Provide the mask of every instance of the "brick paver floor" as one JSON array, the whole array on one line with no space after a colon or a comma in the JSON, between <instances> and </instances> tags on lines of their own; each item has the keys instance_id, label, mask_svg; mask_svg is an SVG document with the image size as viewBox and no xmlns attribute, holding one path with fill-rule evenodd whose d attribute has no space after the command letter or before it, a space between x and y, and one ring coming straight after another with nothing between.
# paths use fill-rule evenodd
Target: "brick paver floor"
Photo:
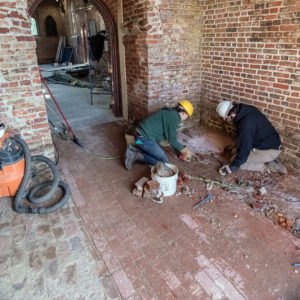
<instances>
[{"instance_id":1,"label":"brick paver floor","mask_svg":"<svg viewBox=\"0 0 300 300\"><path fill-rule=\"evenodd\" d=\"M130 299L279 299L300 299L300 272L296 273L293 264L298 257L300 246L299 240L287 231L276 225L230 193L214 185L212 202L206 202L195 211L192 206L207 195L204 182L191 180L187 185L196 192L189 195L176 195L165 198L163 204L157 204L132 194L133 184L143 176L150 176L150 169L144 165L135 165L130 173L123 167L123 159L101 160L89 154L72 142L56 139L60 155L61 174L72 190L72 196L67 207L58 212L44 216L17 215L12 211L9 201L1 201L0 236L0 261L1 299L109 299L113 298ZM125 150L124 132L127 127L126 122L116 121L76 132L76 136L83 142L87 150L104 157L123 155ZM168 151L169 160L193 176L202 176L213 167L205 164L179 162L172 151ZM213 170L216 179L218 179L217 171Z\"/></svg>"}]
</instances>

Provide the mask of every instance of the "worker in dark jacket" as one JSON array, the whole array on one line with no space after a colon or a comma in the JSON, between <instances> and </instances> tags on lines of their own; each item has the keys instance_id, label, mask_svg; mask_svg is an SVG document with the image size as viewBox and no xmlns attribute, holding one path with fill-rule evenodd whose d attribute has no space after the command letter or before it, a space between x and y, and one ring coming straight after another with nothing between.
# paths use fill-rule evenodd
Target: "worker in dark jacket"
<instances>
[{"instance_id":1,"label":"worker in dark jacket","mask_svg":"<svg viewBox=\"0 0 300 300\"><path fill-rule=\"evenodd\" d=\"M277 159L281 151L281 141L278 133L267 118L255 107L253 106L240 103L240 104L230 101L222 101L217 108L217 113L225 120L233 122L236 125L238 134L238 138L236 146L236 155L230 165L226 165L220 168L219 172L222 176L238 170L238 169L264 172L268 166L269 170L283 171L280 173L286 173L283 165L281 165Z\"/></svg>"},{"instance_id":2,"label":"worker in dark jacket","mask_svg":"<svg viewBox=\"0 0 300 300\"><path fill-rule=\"evenodd\" d=\"M126 153L125 168L130 171L134 162L139 161L150 165L154 165L160 161L165 163L169 162L167 156L158 143L166 139L174 149L182 154L184 161L190 161L193 152L177 141L177 130L179 123L192 116L193 110L192 104L188 100L183 100L174 108L170 108L166 107L154 113L141 122L138 126L134 137L135 139L137 148L131 145L128 146Z\"/></svg>"}]
</instances>

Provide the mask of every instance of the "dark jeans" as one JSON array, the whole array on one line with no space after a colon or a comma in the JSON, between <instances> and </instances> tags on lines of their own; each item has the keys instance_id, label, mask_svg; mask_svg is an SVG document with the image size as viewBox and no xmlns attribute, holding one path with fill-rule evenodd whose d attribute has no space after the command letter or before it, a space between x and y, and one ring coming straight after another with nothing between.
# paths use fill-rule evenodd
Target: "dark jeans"
<instances>
[{"instance_id":1,"label":"dark jeans","mask_svg":"<svg viewBox=\"0 0 300 300\"><path fill-rule=\"evenodd\" d=\"M168 160L168 159L165 153L159 145L158 143L150 139L136 135L135 134L135 139L137 143L136 145L143 151L144 159L145 159L145 163L149 165L153 165L157 164L157 162L161 161L167 164Z\"/></svg>"}]
</instances>

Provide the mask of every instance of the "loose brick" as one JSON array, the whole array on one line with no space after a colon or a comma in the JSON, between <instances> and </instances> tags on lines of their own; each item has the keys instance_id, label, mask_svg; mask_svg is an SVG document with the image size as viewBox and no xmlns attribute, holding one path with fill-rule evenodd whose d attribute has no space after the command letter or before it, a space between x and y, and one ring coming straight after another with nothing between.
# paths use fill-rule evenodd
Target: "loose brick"
<instances>
[{"instance_id":1,"label":"loose brick","mask_svg":"<svg viewBox=\"0 0 300 300\"><path fill-rule=\"evenodd\" d=\"M145 185L145 189L147 189L151 192L156 191L159 189L160 185L160 183L154 180L149 180L151 181L147 181Z\"/></svg>"},{"instance_id":2,"label":"loose brick","mask_svg":"<svg viewBox=\"0 0 300 300\"><path fill-rule=\"evenodd\" d=\"M141 191L143 191L143 186L144 188L145 183L149 181L149 178L145 177L142 177L142 178L138 180L135 184L135 186L136 190Z\"/></svg>"}]
</instances>

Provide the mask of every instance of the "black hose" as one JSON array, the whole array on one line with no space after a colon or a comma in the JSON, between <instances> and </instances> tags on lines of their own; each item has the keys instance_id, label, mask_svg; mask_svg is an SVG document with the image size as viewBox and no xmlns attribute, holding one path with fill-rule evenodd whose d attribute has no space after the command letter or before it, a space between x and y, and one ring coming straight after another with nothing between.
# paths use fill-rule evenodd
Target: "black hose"
<instances>
[{"instance_id":1,"label":"black hose","mask_svg":"<svg viewBox=\"0 0 300 300\"><path fill-rule=\"evenodd\" d=\"M70 190L68 186L68 185L61 181L59 181L58 186L62 188L64 191L64 195L62 199L58 202L50 207L42 207L32 208L28 208L28 213L37 214L42 214L51 213L57 210L63 206L67 201L70 195ZM36 192L39 190L45 188L43 187L49 186L53 184L52 180L51 182L47 182L40 184L34 188L36 189L35 192ZM46 195L47 195L50 193L48 192Z\"/></svg>"},{"instance_id":2,"label":"black hose","mask_svg":"<svg viewBox=\"0 0 300 300\"><path fill-rule=\"evenodd\" d=\"M36 155L31 157L31 161L41 161L47 164L50 168L53 174L53 178L54 178L51 185L51 189L46 194L41 197L38 197L38 198L34 196L37 191L41 189L39 185L35 186L29 193L28 198L31 202L36 203L40 203L45 201L49 199L54 193L58 186L60 179L60 175L58 169L54 163L48 158L44 156L40 155ZM49 184L46 186L50 186Z\"/></svg>"},{"instance_id":3,"label":"black hose","mask_svg":"<svg viewBox=\"0 0 300 300\"><path fill-rule=\"evenodd\" d=\"M51 160L46 157L40 155L36 155L31 157L29 148L28 147L24 140L16 136L12 138L21 146L24 153L25 167L24 176L15 198L14 205L14 209L19 213L44 214L53 212L57 210L63 206L67 201L70 195L70 190L67 184L61 181L60 180L60 175L57 167ZM38 207L34 208L22 206L22 200L28 183L31 178L31 161L41 161L47 164L50 168L53 174L54 179L50 182L42 183L34 187L29 193L28 198L30 202L35 203L40 203L50 199L55 192L58 186L62 188L64 192L63 198L55 204L49 207ZM42 189L47 186L51 186L50 190L44 195L40 197L35 197L36 192Z\"/></svg>"},{"instance_id":4,"label":"black hose","mask_svg":"<svg viewBox=\"0 0 300 300\"><path fill-rule=\"evenodd\" d=\"M24 175L22 181L15 198L14 205L14 209L19 213L27 213L27 207L23 207L21 204L23 198L23 194L26 189L27 184L29 181L31 177L31 158L30 151L26 143L20 138L15 136L15 137L11 138L14 139L22 148L24 153L25 167Z\"/></svg>"}]
</instances>

